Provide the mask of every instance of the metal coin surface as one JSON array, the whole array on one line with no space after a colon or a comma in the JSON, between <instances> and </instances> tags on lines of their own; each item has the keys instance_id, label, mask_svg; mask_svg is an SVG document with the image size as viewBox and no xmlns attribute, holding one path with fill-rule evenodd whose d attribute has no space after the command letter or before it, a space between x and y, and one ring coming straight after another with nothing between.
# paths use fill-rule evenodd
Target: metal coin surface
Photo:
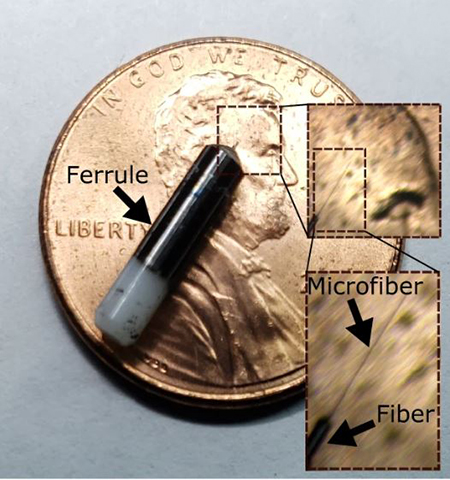
<instances>
[{"instance_id":1,"label":"metal coin surface","mask_svg":"<svg viewBox=\"0 0 450 480\"><path fill-rule=\"evenodd\" d=\"M282 163L283 175L301 216L306 220L306 129L300 108L278 109L269 106L313 102L356 102L356 96L324 69L304 57L283 48L251 40L231 38L210 38L185 41L153 50L120 67L96 86L75 109L53 147L43 182L40 210L41 242L51 280L74 328L93 351L114 369L144 389L193 405L230 407L274 400L299 390L305 381L304 319L304 278L310 243L306 237L278 171ZM176 286L135 345L123 348L103 337L93 322L96 308L144 236L148 226L123 218L126 209L112 191L127 169L129 181L121 186L134 201L145 195L151 219L155 219L203 147L218 140L235 148L247 174L234 193L228 209L199 245ZM315 270L396 270L399 258L395 250L374 239L316 239L309 268ZM148 171L148 184L130 183L130 166ZM68 166L91 171L83 177L93 183L82 183L79 176L68 178ZM256 108L224 108L236 105Z\"/></svg>"}]
</instances>

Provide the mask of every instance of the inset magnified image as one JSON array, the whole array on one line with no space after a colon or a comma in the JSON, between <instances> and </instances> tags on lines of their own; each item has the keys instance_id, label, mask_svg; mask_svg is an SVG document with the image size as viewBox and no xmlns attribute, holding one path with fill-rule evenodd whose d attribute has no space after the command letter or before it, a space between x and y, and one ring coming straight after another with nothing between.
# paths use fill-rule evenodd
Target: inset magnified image
<instances>
[{"instance_id":1,"label":"inset magnified image","mask_svg":"<svg viewBox=\"0 0 450 480\"><path fill-rule=\"evenodd\" d=\"M439 468L439 390L439 275L431 272L371 273L336 273L316 272L308 275L307 316L307 356L308 360L306 429L307 435L307 469L394 469L433 470Z\"/></svg>"},{"instance_id":2,"label":"inset magnified image","mask_svg":"<svg viewBox=\"0 0 450 480\"><path fill-rule=\"evenodd\" d=\"M387 237L418 238L440 237L441 231L440 161L441 151L441 135L440 130L441 108L436 104L359 104L355 105L308 105L309 152L309 188L308 195L309 203L308 220L310 233L314 230L316 238L365 237L368 231L376 235ZM365 160L345 160L345 153L349 158L359 150L365 153Z\"/></svg>"}]
</instances>

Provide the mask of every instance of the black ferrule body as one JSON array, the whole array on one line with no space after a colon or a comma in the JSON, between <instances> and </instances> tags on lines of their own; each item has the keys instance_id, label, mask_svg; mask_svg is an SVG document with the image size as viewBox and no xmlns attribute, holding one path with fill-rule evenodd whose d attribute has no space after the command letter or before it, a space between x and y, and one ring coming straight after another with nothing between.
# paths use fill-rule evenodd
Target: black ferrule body
<instances>
[{"instance_id":1,"label":"black ferrule body","mask_svg":"<svg viewBox=\"0 0 450 480\"><path fill-rule=\"evenodd\" d=\"M232 149L217 144L205 147L184 178L160 214L136 251L135 256L151 270L169 280L192 247L197 239L207 228L215 213L243 175L237 155Z\"/></svg>"}]
</instances>

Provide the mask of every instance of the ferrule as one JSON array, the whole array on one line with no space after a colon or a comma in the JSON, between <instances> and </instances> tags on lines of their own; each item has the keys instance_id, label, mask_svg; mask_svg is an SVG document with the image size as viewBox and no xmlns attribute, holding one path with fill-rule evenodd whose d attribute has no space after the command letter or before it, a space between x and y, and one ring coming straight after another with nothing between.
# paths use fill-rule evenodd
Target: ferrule
<instances>
[{"instance_id":1,"label":"ferrule","mask_svg":"<svg viewBox=\"0 0 450 480\"><path fill-rule=\"evenodd\" d=\"M102 333L124 346L132 345L138 338L168 293L170 281L175 275L200 236L205 232L212 220L243 175L238 157L233 149L219 145L211 145L205 147L184 178L105 297L97 308L95 323Z\"/></svg>"}]
</instances>

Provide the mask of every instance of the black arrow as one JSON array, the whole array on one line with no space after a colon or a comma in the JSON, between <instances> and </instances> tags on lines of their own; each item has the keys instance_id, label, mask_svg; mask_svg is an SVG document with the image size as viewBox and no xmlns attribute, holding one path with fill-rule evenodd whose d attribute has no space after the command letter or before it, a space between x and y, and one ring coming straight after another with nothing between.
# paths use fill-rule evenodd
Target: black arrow
<instances>
[{"instance_id":1,"label":"black arrow","mask_svg":"<svg viewBox=\"0 0 450 480\"><path fill-rule=\"evenodd\" d=\"M345 419L344 421L336 431L328 442L328 444L341 445L348 446L357 447L354 437L360 434L373 428L376 426L373 420L364 423L351 429L350 428L348 423Z\"/></svg>"},{"instance_id":2,"label":"black arrow","mask_svg":"<svg viewBox=\"0 0 450 480\"><path fill-rule=\"evenodd\" d=\"M352 314L355 324L345 328L356 337L368 347L370 346L371 334L373 322L373 317L363 320L360 313L355 299L348 300L348 304Z\"/></svg>"},{"instance_id":3,"label":"black arrow","mask_svg":"<svg viewBox=\"0 0 450 480\"><path fill-rule=\"evenodd\" d=\"M151 221L149 216L147 207L146 202L143 195L137 202L134 202L118 185L113 191L126 205L130 209L122 216L133 220L149 224L151 225Z\"/></svg>"}]
</instances>

